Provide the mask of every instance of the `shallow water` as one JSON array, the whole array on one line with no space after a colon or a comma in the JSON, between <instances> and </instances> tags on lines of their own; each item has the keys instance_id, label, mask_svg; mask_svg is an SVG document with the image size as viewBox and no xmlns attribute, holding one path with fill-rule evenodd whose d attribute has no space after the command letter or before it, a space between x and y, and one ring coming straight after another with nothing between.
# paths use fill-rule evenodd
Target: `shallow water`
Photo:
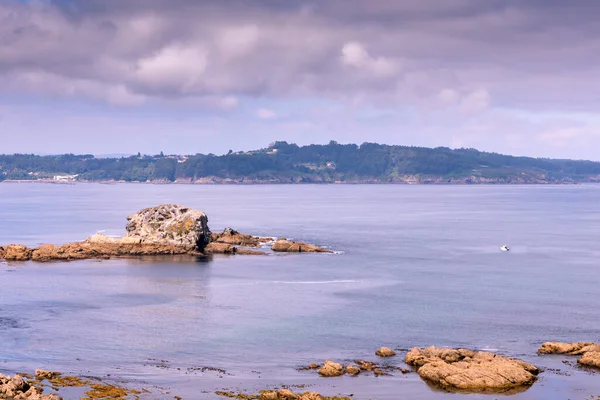
<instances>
[{"instance_id":1,"label":"shallow water","mask_svg":"<svg viewBox=\"0 0 600 400\"><path fill-rule=\"evenodd\" d=\"M495 398L483 395L454 395L433 391L414 374L380 377L318 379L313 373L295 371L298 366L331 358L336 360L373 359L374 350L382 345L400 349L431 345L487 349L522 358L542 367L560 368L565 375L547 370L530 390L512 397L516 399L578 399L600 394L600 375L562 363L573 358L535 356L541 341L600 341L600 277L598 235L600 228L600 186L458 186L314 185L214 186L127 184L4 184L0 185L0 243L60 243L79 240L98 231L116 235L124 230L125 216L144 207L167 202L184 204L207 212L211 228L217 232L227 226L257 235L284 236L331 247L343 254L214 257L210 260L159 258L136 260L83 261L64 263L0 263L0 372L9 373L43 367L76 374L116 377L153 391L151 398L215 398L214 390L228 388L249 391L271 385L308 384L325 393L354 393L356 399L394 399ZM200 367L223 368L227 373L205 370ZM504 243L512 247L509 253L499 251ZM388 362L401 364L400 357Z\"/></svg>"}]
</instances>

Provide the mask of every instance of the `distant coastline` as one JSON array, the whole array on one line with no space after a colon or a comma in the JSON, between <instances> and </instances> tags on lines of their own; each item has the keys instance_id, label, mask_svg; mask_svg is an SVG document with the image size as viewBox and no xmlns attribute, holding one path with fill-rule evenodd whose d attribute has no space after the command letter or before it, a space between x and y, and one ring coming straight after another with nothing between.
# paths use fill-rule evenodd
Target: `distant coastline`
<instances>
[{"instance_id":1,"label":"distant coastline","mask_svg":"<svg viewBox=\"0 0 600 400\"><path fill-rule=\"evenodd\" d=\"M69 154L50 156L41 156L29 154L0 155L0 181L17 182L31 181L60 183L83 182L113 183L126 182L193 184L434 184L438 185L459 184L563 184L600 182L600 162L522 157L483 152L473 149L431 148L383 145L375 143L342 144L332 141L326 145L299 146L285 142L276 142L257 150L232 152L222 155L207 154L181 155L140 155L117 158L101 158L91 154L79 155Z\"/></svg>"}]
</instances>

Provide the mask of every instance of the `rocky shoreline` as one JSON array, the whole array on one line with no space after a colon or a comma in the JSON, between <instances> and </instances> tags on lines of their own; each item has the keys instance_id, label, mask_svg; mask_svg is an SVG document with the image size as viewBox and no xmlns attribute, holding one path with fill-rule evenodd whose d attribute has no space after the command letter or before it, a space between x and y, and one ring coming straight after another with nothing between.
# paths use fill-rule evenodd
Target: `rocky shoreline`
<instances>
[{"instance_id":1,"label":"rocky shoreline","mask_svg":"<svg viewBox=\"0 0 600 400\"><path fill-rule=\"evenodd\" d=\"M306 243L290 241L285 238L261 237L240 233L228 227L221 233L212 233L208 226L208 217L202 212L178 205L165 204L156 207L148 208L127 217L126 233L123 237L115 238L99 234L93 235L81 242L68 243L63 245L43 244L36 248L32 248L19 244L10 244L0 248L0 258L9 261L35 261L40 262L119 258L166 255L186 255L203 257L215 254L268 255L267 250L274 252L291 252L332 253L332 251Z\"/></svg>"},{"instance_id":2,"label":"rocky shoreline","mask_svg":"<svg viewBox=\"0 0 600 400\"><path fill-rule=\"evenodd\" d=\"M543 370L522 360L488 352L457 348L438 348L433 346L426 348L414 347L406 352L402 365L392 362L381 364L375 361L357 360L346 365L329 360L299 368L299 372L316 371L320 377L329 379L344 376L355 377L359 375L370 375L376 377L391 375L395 372L403 374L416 372L425 383L444 392L463 393L512 394L525 391L535 383ZM27 400L63 400L59 393L62 388L81 387L87 399L109 399L142 398L151 392L144 389L137 390L105 382L99 379L71 376L64 376L60 373L36 369L35 375L19 374L12 376L0 375L0 399ZM252 400L348 400L354 396L326 396L314 391L292 392L289 387L283 387L260 390L256 393L245 393L222 390L215 391L216 395L230 398ZM554 342L544 342L537 352L539 356L550 354L573 355L595 359L600 351L600 345L592 342L566 343ZM384 347L376 351L375 355L381 359L393 358L397 355L394 350ZM590 367L600 371L600 364L579 362L582 367ZM52 393L43 394L44 389L51 389ZM296 385L299 389L305 385ZM182 399L178 396L172 397L176 399Z\"/></svg>"}]
</instances>

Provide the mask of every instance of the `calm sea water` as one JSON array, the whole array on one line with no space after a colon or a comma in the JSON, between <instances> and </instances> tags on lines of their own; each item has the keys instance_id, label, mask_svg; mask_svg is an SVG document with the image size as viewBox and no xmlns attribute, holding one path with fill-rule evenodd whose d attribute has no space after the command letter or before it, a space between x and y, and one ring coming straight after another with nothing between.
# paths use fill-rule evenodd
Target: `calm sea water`
<instances>
[{"instance_id":1,"label":"calm sea water","mask_svg":"<svg viewBox=\"0 0 600 400\"><path fill-rule=\"evenodd\" d=\"M17 243L32 245L80 240L100 230L112 235L123 233L126 215L159 203L179 203L206 211L213 232L228 226L255 235L282 236L327 246L342 254L215 257L208 261L164 258L137 260L84 261L65 263L0 263L0 372L28 371L42 367L80 375L109 376L153 391L149 398L213 399L215 389L251 390L284 384L307 384L327 394L355 394L356 399L399 399L494 398L483 395L463 396L433 391L414 374L375 378L371 376L320 379L310 372L296 372L298 366L330 358L341 361L359 358L374 359L374 350L383 345L398 349L432 345L486 349L523 358L541 367L562 369L560 374L547 370L530 390L512 397L516 399L581 399L600 394L600 376L561 362L572 358L535 356L541 341L600 341L600 246L600 186L452 186L318 185L212 186L126 184L79 184L73 185L4 183L0 185L0 244ZM508 253L498 250L505 243L512 248ZM223 368L225 374L201 367ZM401 365L401 356L388 362Z\"/></svg>"}]
</instances>

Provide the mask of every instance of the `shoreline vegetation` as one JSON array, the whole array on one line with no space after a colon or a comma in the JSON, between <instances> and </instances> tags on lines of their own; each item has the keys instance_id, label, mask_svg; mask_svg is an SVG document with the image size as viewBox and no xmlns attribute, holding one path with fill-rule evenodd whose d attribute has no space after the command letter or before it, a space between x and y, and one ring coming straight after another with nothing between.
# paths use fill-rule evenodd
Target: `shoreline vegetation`
<instances>
[{"instance_id":1,"label":"shoreline vegetation","mask_svg":"<svg viewBox=\"0 0 600 400\"><path fill-rule=\"evenodd\" d=\"M311 364L297 369L298 374L311 374L314 370L324 379L334 379L344 376L351 378L361 375L376 377L384 377L397 373L406 374L416 372L424 382L434 390L440 390L450 393L476 393L509 395L526 391L538 380L538 376L543 370L522 360L484 351L476 351L460 348L438 348L433 346L428 348L396 349L405 353L400 364L386 360L397 356L394 350L384 347L373 353L380 359L386 359L385 365L374 361L356 360L345 365L327 359L321 364ZM0 399L33 400L62 400L61 390L65 388L80 388L85 399L94 399L155 398L156 394L146 388L131 388L126 385L105 381L99 378L67 376L55 371L36 370L34 375L19 372L13 376L0 375ZM314 391L292 392L291 388L304 389L307 385L299 384L259 390L248 393L219 390L215 391L215 395L230 398L252 400L350 400L354 395L326 396ZM572 343L544 342L538 350L538 356L553 354L568 356L578 355L584 358L599 360L600 352L600 344L589 342ZM580 368L588 368L592 371L600 369L600 364L589 364L579 361ZM169 390L169 398L182 399Z\"/></svg>"},{"instance_id":2,"label":"shoreline vegetation","mask_svg":"<svg viewBox=\"0 0 600 400\"><path fill-rule=\"evenodd\" d=\"M115 183L128 182L194 184L293 184L310 183L333 184L565 184L600 182L600 162L510 156L469 149L432 148L384 145L375 143L342 144L332 141L326 145L299 146L282 141L257 150L230 152L224 155L205 154L181 155L144 155L140 154L118 158L102 158L90 154L80 155L69 154L46 156L22 154L0 155L0 182L46 182L65 183L84 182Z\"/></svg>"}]
</instances>

